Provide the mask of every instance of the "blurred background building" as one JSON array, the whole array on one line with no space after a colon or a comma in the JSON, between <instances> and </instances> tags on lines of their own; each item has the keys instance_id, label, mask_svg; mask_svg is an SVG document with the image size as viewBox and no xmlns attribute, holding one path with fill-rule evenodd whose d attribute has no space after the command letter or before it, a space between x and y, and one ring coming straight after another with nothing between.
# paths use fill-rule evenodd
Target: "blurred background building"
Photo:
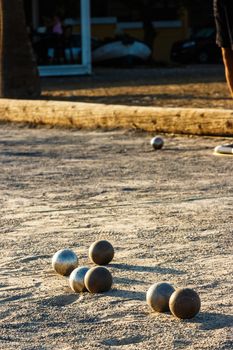
<instances>
[{"instance_id":1,"label":"blurred background building","mask_svg":"<svg viewBox=\"0 0 233 350\"><path fill-rule=\"evenodd\" d=\"M127 36L135 38L146 43L151 49L150 61L168 63L171 59L171 51L175 42L187 40L200 29L214 27L212 7L212 0L197 0L193 1L189 0L90 0L90 23L92 49L96 42L121 36ZM27 24L30 28L32 37L39 33L43 34L49 19L55 16L59 17L66 31L65 33L66 37L72 33L76 49L72 53L73 57L66 61L70 64L74 64L74 58L77 62L80 52L77 47L82 45L83 36L80 40L80 32L81 24L85 25L84 20L89 25L88 18L83 18L81 7L82 0L24 0ZM57 60L56 64L62 64L65 62ZM67 50L71 44L67 44Z\"/></svg>"}]
</instances>

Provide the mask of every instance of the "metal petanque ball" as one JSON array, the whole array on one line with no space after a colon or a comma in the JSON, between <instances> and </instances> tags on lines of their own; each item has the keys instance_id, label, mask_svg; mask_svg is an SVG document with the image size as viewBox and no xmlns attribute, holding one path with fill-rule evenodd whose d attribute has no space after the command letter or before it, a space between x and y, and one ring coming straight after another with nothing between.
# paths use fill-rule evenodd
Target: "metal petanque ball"
<instances>
[{"instance_id":1,"label":"metal petanque ball","mask_svg":"<svg viewBox=\"0 0 233 350\"><path fill-rule=\"evenodd\" d=\"M171 311L173 315L181 319L188 319L192 318L199 312L201 305L201 301L199 296L197 292L189 288L178 288L171 296L169 302L169 306Z\"/></svg>"},{"instance_id":2,"label":"metal petanque ball","mask_svg":"<svg viewBox=\"0 0 233 350\"><path fill-rule=\"evenodd\" d=\"M163 147L164 143L163 139L161 138L163 137L157 136L153 138L152 138L150 142L152 147L156 150L161 149Z\"/></svg>"},{"instance_id":3,"label":"metal petanque ball","mask_svg":"<svg viewBox=\"0 0 233 350\"><path fill-rule=\"evenodd\" d=\"M84 283L84 279L86 274L89 269L89 267L84 266L76 268L72 271L69 278L69 282L71 289L75 292L83 292L87 290Z\"/></svg>"},{"instance_id":4,"label":"metal petanque ball","mask_svg":"<svg viewBox=\"0 0 233 350\"><path fill-rule=\"evenodd\" d=\"M164 312L169 311L169 299L172 294L175 290L169 283L163 282L159 282L161 283L156 283L151 286L148 290L146 296L146 300L148 305L155 311L160 312Z\"/></svg>"},{"instance_id":5,"label":"metal petanque ball","mask_svg":"<svg viewBox=\"0 0 233 350\"><path fill-rule=\"evenodd\" d=\"M91 260L93 262L98 265L105 265L107 264L113 259L114 255L114 249L111 243L106 240L100 240L95 242L90 246L89 251L89 257Z\"/></svg>"},{"instance_id":6,"label":"metal petanque ball","mask_svg":"<svg viewBox=\"0 0 233 350\"><path fill-rule=\"evenodd\" d=\"M111 288L112 284L112 276L109 270L106 268L102 266L97 266L90 269L89 270L86 274L84 280L85 285L87 289L90 293L100 293L108 291Z\"/></svg>"},{"instance_id":7,"label":"metal petanque ball","mask_svg":"<svg viewBox=\"0 0 233 350\"><path fill-rule=\"evenodd\" d=\"M65 276L69 276L72 271L78 266L78 258L76 254L71 250L67 249L61 249L54 254L52 260L52 266L55 271L59 274Z\"/></svg>"}]
</instances>

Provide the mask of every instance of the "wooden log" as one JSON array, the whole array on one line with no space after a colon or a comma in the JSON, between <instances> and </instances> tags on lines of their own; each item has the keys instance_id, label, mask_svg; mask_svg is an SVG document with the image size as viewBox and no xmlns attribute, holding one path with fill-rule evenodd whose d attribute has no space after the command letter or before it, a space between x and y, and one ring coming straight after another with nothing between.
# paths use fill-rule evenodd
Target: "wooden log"
<instances>
[{"instance_id":1,"label":"wooden log","mask_svg":"<svg viewBox=\"0 0 233 350\"><path fill-rule=\"evenodd\" d=\"M106 129L114 129L118 128L129 129L137 129L151 132L202 135L225 136L233 136L233 110L217 109L176 108L148 107L98 104L70 102L39 100L22 100L0 99L0 121L21 122L35 124L45 124L53 126L72 127L80 129L95 129L99 128Z\"/></svg>"}]
</instances>

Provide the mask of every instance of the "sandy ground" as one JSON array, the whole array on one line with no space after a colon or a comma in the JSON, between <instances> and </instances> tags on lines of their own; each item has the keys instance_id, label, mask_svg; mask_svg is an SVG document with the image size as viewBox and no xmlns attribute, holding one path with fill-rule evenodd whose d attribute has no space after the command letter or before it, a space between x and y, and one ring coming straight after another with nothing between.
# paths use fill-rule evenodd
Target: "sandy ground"
<instances>
[{"instance_id":1,"label":"sandy ground","mask_svg":"<svg viewBox=\"0 0 233 350\"><path fill-rule=\"evenodd\" d=\"M233 108L233 100L229 97L229 93L226 85L223 65L198 65L183 67L184 66L167 68L158 67L126 69L98 68L94 68L93 75L89 77L57 78L50 79L46 78L42 79L43 97L49 99L98 103L149 106L182 107L207 108Z\"/></svg>"},{"instance_id":2,"label":"sandy ground","mask_svg":"<svg viewBox=\"0 0 233 350\"><path fill-rule=\"evenodd\" d=\"M213 156L213 147L227 140L217 138L183 137L164 135L165 147L160 151L152 151L149 142L152 135L122 131L102 132L90 132L41 128L28 128L2 124L0 130L0 225L1 229L0 272L0 348L32 350L116 349L203 349L220 350L233 348L232 259L232 205L233 195L232 182L233 164L231 156ZM99 238L109 239L115 248L115 257L109 267L114 279L114 286L109 292L99 295L73 293L69 287L67 279L59 276L51 269L51 257L59 248L72 248L79 256L80 265L92 266L87 256L90 243ZM151 283L168 281L176 287L192 287L199 293L202 303L201 312L192 320L180 321L168 313L160 314L151 312L145 301L145 294Z\"/></svg>"}]
</instances>

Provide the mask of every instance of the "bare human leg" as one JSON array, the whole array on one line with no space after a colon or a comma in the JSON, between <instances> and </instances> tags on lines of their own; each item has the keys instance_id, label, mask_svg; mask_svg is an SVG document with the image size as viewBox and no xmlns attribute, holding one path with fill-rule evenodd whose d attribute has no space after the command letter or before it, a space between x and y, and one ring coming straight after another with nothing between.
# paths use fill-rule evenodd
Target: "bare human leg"
<instances>
[{"instance_id":1,"label":"bare human leg","mask_svg":"<svg viewBox=\"0 0 233 350\"><path fill-rule=\"evenodd\" d=\"M229 90L233 99L233 50L230 48L222 48L222 52L223 60L225 68L225 74Z\"/></svg>"}]
</instances>

